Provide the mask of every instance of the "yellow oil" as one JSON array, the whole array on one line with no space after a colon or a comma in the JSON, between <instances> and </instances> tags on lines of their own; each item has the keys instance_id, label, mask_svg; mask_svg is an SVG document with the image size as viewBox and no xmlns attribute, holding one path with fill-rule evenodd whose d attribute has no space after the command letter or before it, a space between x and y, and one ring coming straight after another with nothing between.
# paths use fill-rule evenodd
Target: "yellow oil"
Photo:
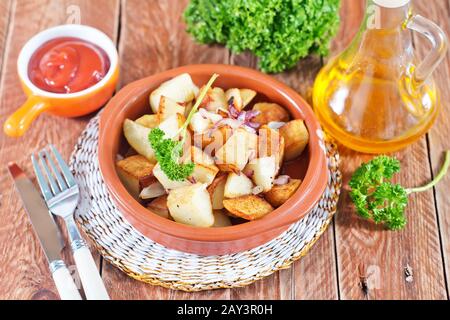
<instances>
[{"instance_id":1,"label":"yellow oil","mask_svg":"<svg viewBox=\"0 0 450 320\"><path fill-rule=\"evenodd\" d=\"M401 149L415 141L428 131L437 116L439 107L438 96L434 83L430 81L418 84L413 81L413 76L415 67L413 62L412 47L405 46L405 42L401 30L370 30L363 33L351 47L342 54L329 62L320 72L315 82L313 98L315 111L324 129L341 143L349 148L366 153L387 153Z\"/></svg>"}]
</instances>

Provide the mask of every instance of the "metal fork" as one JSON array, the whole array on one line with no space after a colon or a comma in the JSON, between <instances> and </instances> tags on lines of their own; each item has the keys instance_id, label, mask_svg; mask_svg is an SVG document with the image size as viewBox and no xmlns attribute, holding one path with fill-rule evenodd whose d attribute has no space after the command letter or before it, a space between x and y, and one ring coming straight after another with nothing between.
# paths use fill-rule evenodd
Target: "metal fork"
<instances>
[{"instance_id":1,"label":"metal fork","mask_svg":"<svg viewBox=\"0 0 450 320\"><path fill-rule=\"evenodd\" d=\"M36 155L31 156L34 169L39 186L49 209L53 214L62 217L64 220L68 231L70 243L77 268L87 299L100 300L109 299L109 297L90 251L80 234L74 219L73 215L79 200L79 188L70 170L60 154L52 144L49 147L42 150ZM58 165L55 164L47 149L51 152Z\"/></svg>"}]
</instances>

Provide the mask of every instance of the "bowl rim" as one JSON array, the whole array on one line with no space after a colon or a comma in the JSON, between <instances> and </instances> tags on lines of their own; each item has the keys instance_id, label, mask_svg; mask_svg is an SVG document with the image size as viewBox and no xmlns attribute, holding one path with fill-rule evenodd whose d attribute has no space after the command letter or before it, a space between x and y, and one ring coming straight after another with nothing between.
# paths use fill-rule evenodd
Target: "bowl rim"
<instances>
[{"instance_id":1,"label":"bowl rim","mask_svg":"<svg viewBox=\"0 0 450 320\"><path fill-rule=\"evenodd\" d=\"M100 172L112 197L125 217L129 216L135 221L160 233L169 235L174 237L193 241L222 242L242 239L252 235L286 227L296 222L308 214L318 202L326 187L328 176L324 144L320 135L321 128L310 105L294 90L270 76L255 70L239 66L218 64L198 64L180 67L161 72L131 83L122 89L122 93L127 91L128 104L132 103L134 94L142 90L142 84L152 82L160 83L182 73L197 74L210 74L214 73L232 75L238 75L264 84L289 101L290 107L286 107L296 119L302 118L310 134L310 138L308 146L310 154L309 164L303 181L296 193L285 203L263 218L237 225L227 227L211 228L203 228L185 225L163 218L155 214L149 214L149 210L133 198L119 179L114 162L115 156L111 157L113 142L108 139L107 127L112 125L115 117L125 109L123 105L115 102L121 95L120 90L106 106L101 114L98 145L98 155Z\"/></svg>"}]
</instances>

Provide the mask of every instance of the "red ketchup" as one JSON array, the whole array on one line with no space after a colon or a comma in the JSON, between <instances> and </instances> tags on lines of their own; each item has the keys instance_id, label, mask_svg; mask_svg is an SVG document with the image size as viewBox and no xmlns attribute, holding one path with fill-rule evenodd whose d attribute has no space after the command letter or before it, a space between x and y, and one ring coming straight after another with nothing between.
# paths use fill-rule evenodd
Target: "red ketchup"
<instances>
[{"instance_id":1,"label":"red ketchup","mask_svg":"<svg viewBox=\"0 0 450 320\"><path fill-rule=\"evenodd\" d=\"M48 41L38 48L31 58L28 67L28 75L32 83L42 90L54 93L75 93L86 89L94 85L103 79L107 73L110 67L110 61L105 51L96 45L81 39L70 37L62 37Z\"/></svg>"}]
</instances>

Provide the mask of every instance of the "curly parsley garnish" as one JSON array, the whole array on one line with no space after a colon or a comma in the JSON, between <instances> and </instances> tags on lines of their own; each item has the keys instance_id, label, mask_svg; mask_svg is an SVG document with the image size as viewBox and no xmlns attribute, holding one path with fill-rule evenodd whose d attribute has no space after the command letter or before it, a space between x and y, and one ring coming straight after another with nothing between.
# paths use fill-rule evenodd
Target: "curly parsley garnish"
<instances>
[{"instance_id":1,"label":"curly parsley garnish","mask_svg":"<svg viewBox=\"0 0 450 320\"><path fill-rule=\"evenodd\" d=\"M408 195L418 192L423 192L432 188L445 176L450 164L450 151L447 150L444 164L438 175L428 184L422 187L414 188L405 188L398 184L394 184L390 181L396 173L400 172L400 163L397 159L386 156L380 156L365 164L358 168L353 175L349 184L351 188L350 196L356 208L358 214L364 218L371 219L377 224L383 223L387 227L392 230L401 230L406 224L407 220L404 213L408 203Z\"/></svg>"},{"instance_id":2,"label":"curly parsley garnish","mask_svg":"<svg viewBox=\"0 0 450 320\"><path fill-rule=\"evenodd\" d=\"M156 128L150 131L148 139L155 153L156 158L161 167L162 171L166 174L169 179L173 181L182 181L189 177L193 172L195 165L192 163L180 163L180 160L183 154L183 147L186 140L187 129L193 115L194 115L209 89L218 76L216 73L211 78L206 86L204 87L196 101L185 122L173 139L180 139L177 141L165 138L165 132L159 128Z\"/></svg>"}]
</instances>

